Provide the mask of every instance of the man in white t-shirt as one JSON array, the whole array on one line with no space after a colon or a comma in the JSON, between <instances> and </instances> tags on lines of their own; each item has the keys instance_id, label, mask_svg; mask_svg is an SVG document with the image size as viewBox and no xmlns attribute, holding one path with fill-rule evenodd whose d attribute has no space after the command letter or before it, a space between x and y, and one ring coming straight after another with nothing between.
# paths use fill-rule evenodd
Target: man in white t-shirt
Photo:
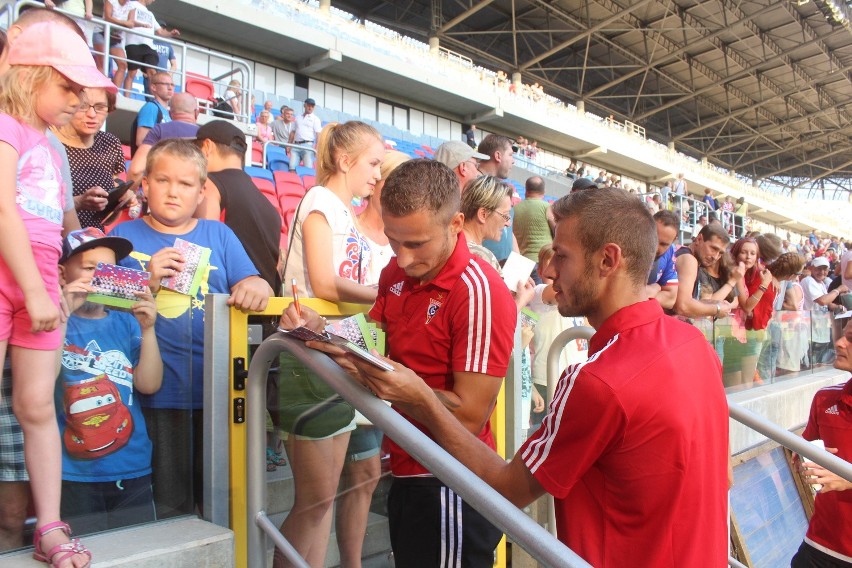
<instances>
[{"instance_id":1,"label":"man in white t-shirt","mask_svg":"<svg viewBox=\"0 0 852 568\"><path fill-rule=\"evenodd\" d=\"M304 110L303 114L296 117L295 122L295 128L291 131L289 142L303 147L295 147L291 148L290 171L294 171L301 161L305 167L312 168L315 154L313 150L315 146L317 138L322 128L322 120L313 113L316 104L313 98L307 98L304 103Z\"/></svg>"},{"instance_id":2,"label":"man in white t-shirt","mask_svg":"<svg viewBox=\"0 0 852 568\"><path fill-rule=\"evenodd\" d=\"M156 0L133 0L130 4L135 13L134 20L135 24L134 28L140 30L136 33L128 33L125 42L125 46L128 62L128 72L124 80L124 90L129 93L132 89L132 85L137 70L142 69L148 83L158 70L159 60L159 54L154 43L154 35L169 38L180 36L180 32L176 29L170 30L161 27L154 15L147 7Z\"/></svg>"},{"instance_id":3,"label":"man in white t-shirt","mask_svg":"<svg viewBox=\"0 0 852 568\"><path fill-rule=\"evenodd\" d=\"M838 296L848 290L846 286L842 285L829 293L827 277L830 267L830 263L826 257L816 257L810 264L811 275L805 278L801 282L804 300L804 310L811 310L812 348L812 361L816 364L829 364L833 362L834 354L831 348L831 313L843 309L837 300Z\"/></svg>"}]
</instances>

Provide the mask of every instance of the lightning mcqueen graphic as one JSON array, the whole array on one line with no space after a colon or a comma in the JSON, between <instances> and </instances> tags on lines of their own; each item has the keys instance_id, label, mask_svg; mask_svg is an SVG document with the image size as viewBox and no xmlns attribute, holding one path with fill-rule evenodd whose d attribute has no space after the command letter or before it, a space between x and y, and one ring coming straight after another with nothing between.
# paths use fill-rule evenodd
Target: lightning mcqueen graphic
<instances>
[{"instance_id":1,"label":"lightning mcqueen graphic","mask_svg":"<svg viewBox=\"0 0 852 568\"><path fill-rule=\"evenodd\" d=\"M66 419L66 424L63 441L68 454L75 459L96 459L116 452L127 444L133 431L133 421L129 410L122 401L117 387L104 373L93 378L65 385L64 404Z\"/></svg>"}]
</instances>

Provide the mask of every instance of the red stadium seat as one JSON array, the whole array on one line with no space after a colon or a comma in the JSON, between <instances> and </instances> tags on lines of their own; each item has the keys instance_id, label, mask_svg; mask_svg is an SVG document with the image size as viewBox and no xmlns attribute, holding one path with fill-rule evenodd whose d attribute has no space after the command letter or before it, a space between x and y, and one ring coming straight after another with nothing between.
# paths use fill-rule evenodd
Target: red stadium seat
<instances>
[{"instance_id":1,"label":"red stadium seat","mask_svg":"<svg viewBox=\"0 0 852 568\"><path fill-rule=\"evenodd\" d=\"M280 188L283 183L287 182L297 184L303 186L302 178L294 172L277 170L272 172L274 180L275 180L276 186Z\"/></svg>"},{"instance_id":2,"label":"red stadium seat","mask_svg":"<svg viewBox=\"0 0 852 568\"><path fill-rule=\"evenodd\" d=\"M307 189L309 189L315 185L316 185L316 179L314 175L303 175L302 178L302 182L307 191Z\"/></svg>"},{"instance_id":3,"label":"red stadium seat","mask_svg":"<svg viewBox=\"0 0 852 568\"><path fill-rule=\"evenodd\" d=\"M266 179L253 177L252 180L261 193L269 200L280 214L279 201L278 195L274 184Z\"/></svg>"},{"instance_id":4,"label":"red stadium seat","mask_svg":"<svg viewBox=\"0 0 852 568\"><path fill-rule=\"evenodd\" d=\"M215 89L212 81L209 77L199 74L190 72L186 72L186 81L185 92L190 93L198 99L202 101L212 101L215 97Z\"/></svg>"},{"instance_id":5,"label":"red stadium seat","mask_svg":"<svg viewBox=\"0 0 852 568\"><path fill-rule=\"evenodd\" d=\"M122 144L122 148L123 156L126 161L131 159L131 149L129 145L126 145Z\"/></svg>"}]
</instances>

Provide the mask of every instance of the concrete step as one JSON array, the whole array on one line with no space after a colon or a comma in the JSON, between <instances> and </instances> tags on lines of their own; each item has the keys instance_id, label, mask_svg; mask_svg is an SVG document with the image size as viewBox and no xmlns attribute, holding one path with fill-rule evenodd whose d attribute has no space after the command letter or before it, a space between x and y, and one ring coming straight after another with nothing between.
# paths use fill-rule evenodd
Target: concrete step
<instances>
[{"instance_id":1,"label":"concrete step","mask_svg":"<svg viewBox=\"0 0 852 568\"><path fill-rule=\"evenodd\" d=\"M92 568L161 568L166 566L170 568L224 568L233 566L234 547L233 534L230 530L198 519L186 518L165 521L88 536L82 539L93 555ZM34 560L31 549L0 556L0 568L44 568L45 564Z\"/></svg>"}]
</instances>

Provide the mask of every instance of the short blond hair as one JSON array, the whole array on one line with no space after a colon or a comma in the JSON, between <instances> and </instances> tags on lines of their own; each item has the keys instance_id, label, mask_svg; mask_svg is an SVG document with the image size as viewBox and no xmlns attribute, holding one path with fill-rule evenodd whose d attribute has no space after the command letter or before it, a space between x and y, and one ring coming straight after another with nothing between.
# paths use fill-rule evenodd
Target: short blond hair
<instances>
[{"instance_id":1,"label":"short blond hair","mask_svg":"<svg viewBox=\"0 0 852 568\"><path fill-rule=\"evenodd\" d=\"M206 182L207 176L207 161L202 153L193 140L182 139L178 138L162 140L154 145L148 153L146 161L146 176L150 174L160 156L167 155L194 163L198 168L200 183L202 186Z\"/></svg>"}]
</instances>

